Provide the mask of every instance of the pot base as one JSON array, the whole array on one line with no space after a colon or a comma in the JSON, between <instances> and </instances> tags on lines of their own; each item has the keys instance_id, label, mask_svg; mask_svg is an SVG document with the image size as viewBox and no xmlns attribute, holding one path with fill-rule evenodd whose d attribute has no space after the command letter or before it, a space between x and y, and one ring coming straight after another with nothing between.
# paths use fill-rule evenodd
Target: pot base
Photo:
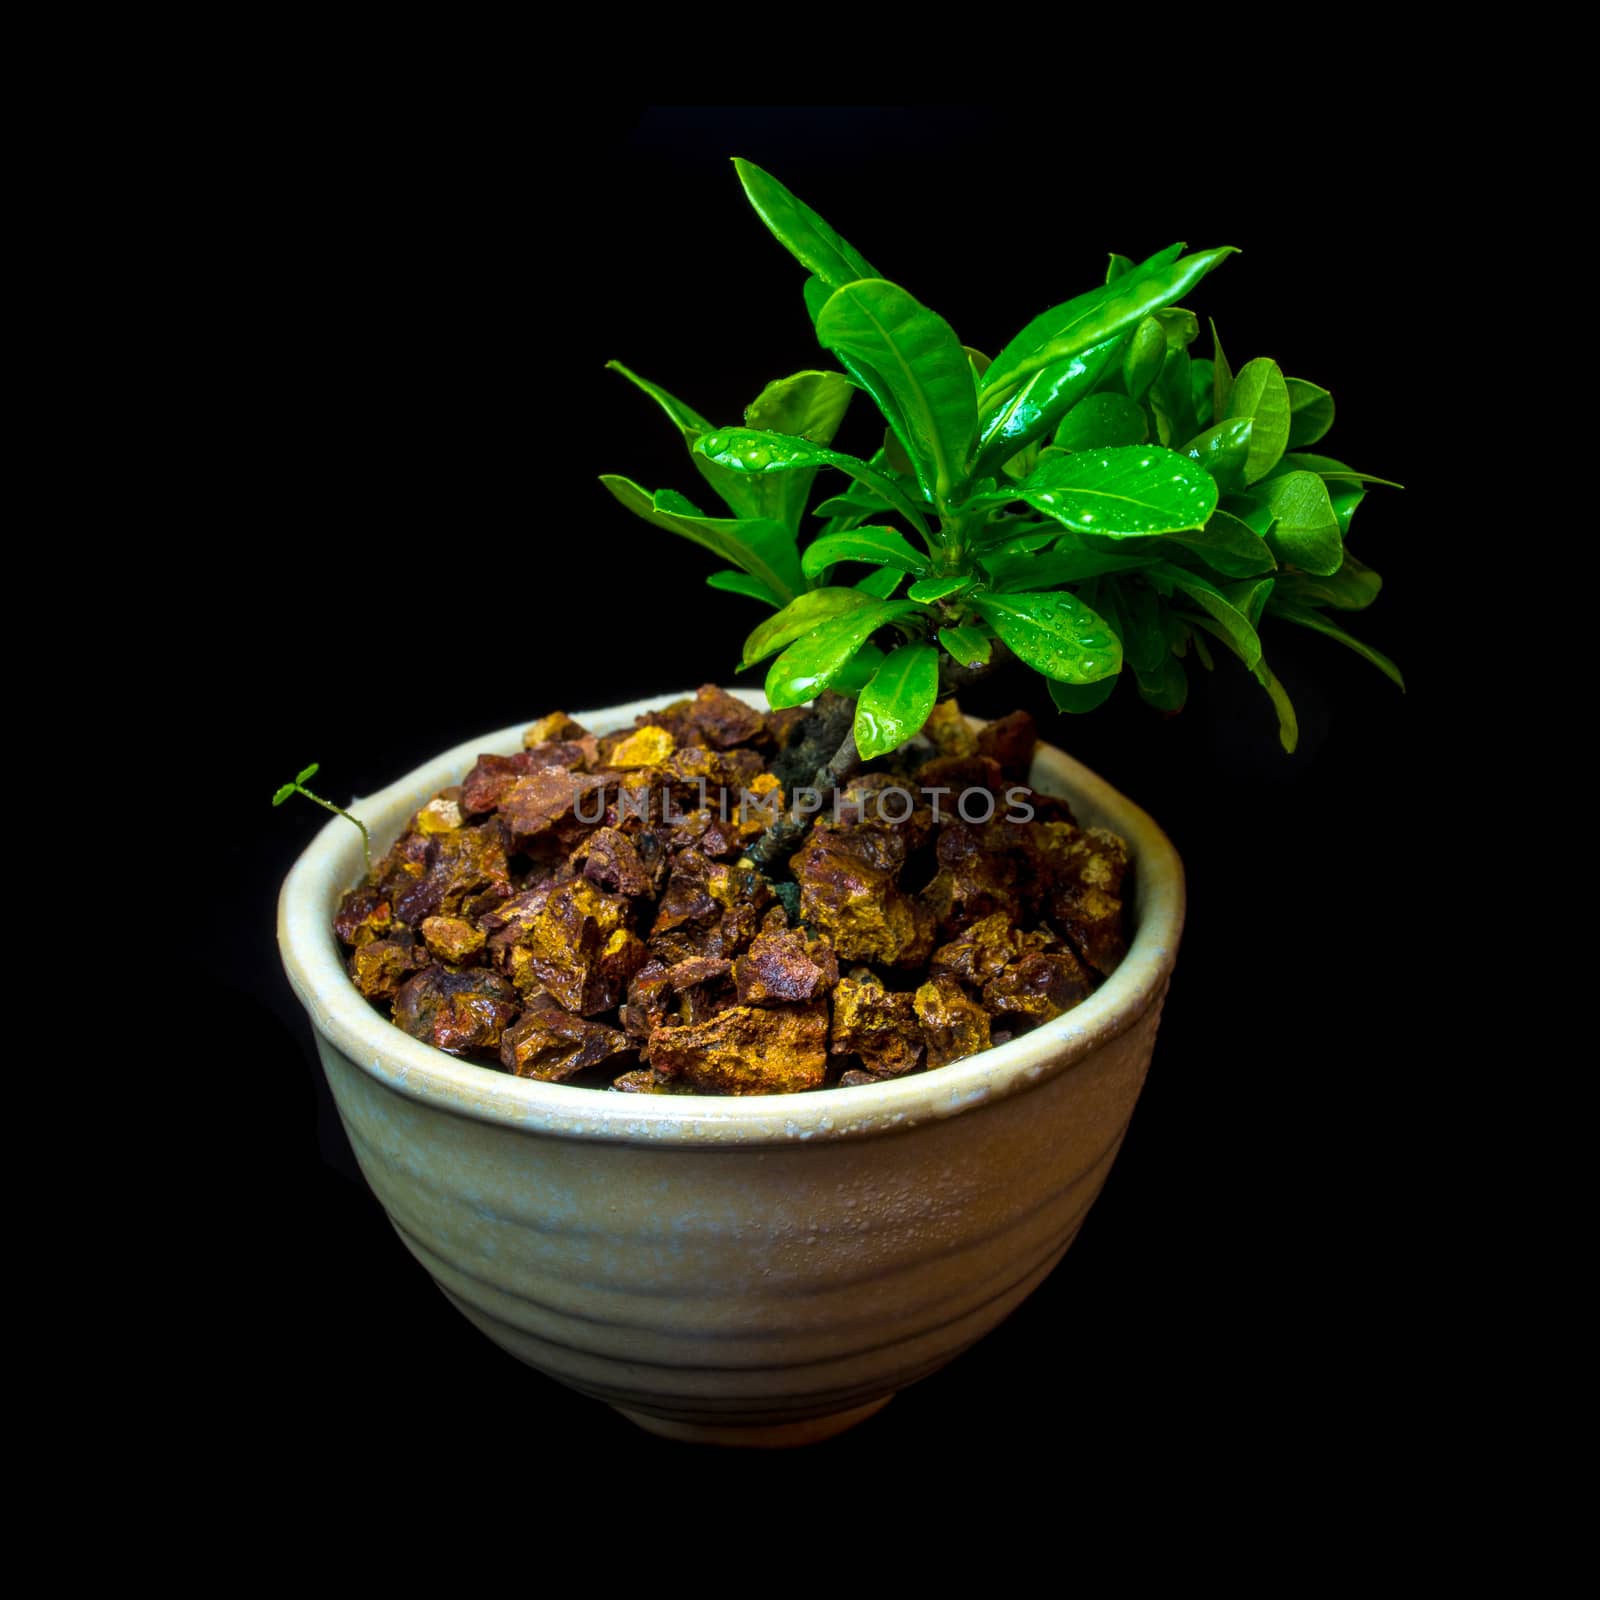
<instances>
[{"instance_id":1,"label":"pot base","mask_svg":"<svg viewBox=\"0 0 1600 1600\"><path fill-rule=\"evenodd\" d=\"M748 1426L685 1423L657 1417L619 1406L612 1408L647 1432L684 1443L764 1449L792 1448L822 1442L857 1426L884 1408L895 1397L891 1394L846 1411L790 1423Z\"/></svg>"}]
</instances>

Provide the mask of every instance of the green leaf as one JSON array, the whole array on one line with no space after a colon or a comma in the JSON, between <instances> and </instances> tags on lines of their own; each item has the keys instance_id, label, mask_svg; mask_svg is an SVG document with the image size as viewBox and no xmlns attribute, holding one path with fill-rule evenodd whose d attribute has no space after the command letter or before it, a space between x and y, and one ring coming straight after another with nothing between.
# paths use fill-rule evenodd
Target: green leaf
<instances>
[{"instance_id":1,"label":"green leaf","mask_svg":"<svg viewBox=\"0 0 1600 1600\"><path fill-rule=\"evenodd\" d=\"M812 273L832 291L850 281L878 278L876 270L816 213L762 168L740 158L734 158L734 165L750 203L775 237Z\"/></svg>"},{"instance_id":2,"label":"green leaf","mask_svg":"<svg viewBox=\"0 0 1600 1600\"><path fill-rule=\"evenodd\" d=\"M1035 371L1082 352L1134 326L1153 311L1172 304L1233 251L1230 246L1176 259L1181 244L1162 252L1098 289L1052 308L1032 320L996 358L986 377L984 400L1008 391Z\"/></svg>"},{"instance_id":3,"label":"green leaf","mask_svg":"<svg viewBox=\"0 0 1600 1600\"><path fill-rule=\"evenodd\" d=\"M905 577L904 572L890 567L882 567L859 580L854 587L878 599L887 599L893 594Z\"/></svg>"},{"instance_id":4,"label":"green leaf","mask_svg":"<svg viewBox=\"0 0 1600 1600\"><path fill-rule=\"evenodd\" d=\"M1350 525L1355 512L1366 496L1367 490L1362 484L1349 483L1336 479L1324 479L1328 486L1330 502L1339 525L1341 539L1348 538Z\"/></svg>"},{"instance_id":5,"label":"green leaf","mask_svg":"<svg viewBox=\"0 0 1600 1600\"><path fill-rule=\"evenodd\" d=\"M1258 358L1246 364L1234 380L1225 415L1229 417L1252 417L1254 422L1245 473L1246 482L1252 483L1265 476L1278 461L1286 447L1290 424L1290 402L1284 378L1276 363L1268 358Z\"/></svg>"},{"instance_id":6,"label":"green leaf","mask_svg":"<svg viewBox=\"0 0 1600 1600\"><path fill-rule=\"evenodd\" d=\"M704 517L685 497L664 489L653 496L632 481L618 475L603 475L601 481L623 505L653 524L693 541L762 582L776 602L787 603L805 587L791 533L779 524L760 519L725 519Z\"/></svg>"},{"instance_id":7,"label":"green leaf","mask_svg":"<svg viewBox=\"0 0 1600 1600\"><path fill-rule=\"evenodd\" d=\"M1033 526L1029 531L1012 535L1002 535L1002 541L986 551L990 557L1021 554L1046 548L1074 537L1063 533L1058 526L1051 524Z\"/></svg>"},{"instance_id":8,"label":"green leaf","mask_svg":"<svg viewBox=\"0 0 1600 1600\"><path fill-rule=\"evenodd\" d=\"M1158 535L1203 527L1216 509L1217 489L1214 480L1198 464L1174 452L1151 446L1129 446L1048 456L1016 494L1032 506L1078 532L1113 537Z\"/></svg>"},{"instance_id":9,"label":"green leaf","mask_svg":"<svg viewBox=\"0 0 1600 1600\"><path fill-rule=\"evenodd\" d=\"M1177 589L1201 606L1217 626L1218 636L1225 640L1247 667L1254 668L1261 658L1260 641L1252 624L1217 587L1203 578L1168 564L1161 569L1161 575Z\"/></svg>"},{"instance_id":10,"label":"green leaf","mask_svg":"<svg viewBox=\"0 0 1600 1600\"><path fill-rule=\"evenodd\" d=\"M877 646L869 641L861 646L847 664L832 680L829 686L833 691L845 696L856 696L863 690L885 658L884 652Z\"/></svg>"},{"instance_id":11,"label":"green leaf","mask_svg":"<svg viewBox=\"0 0 1600 1600\"><path fill-rule=\"evenodd\" d=\"M977 411L967 354L949 324L898 286L878 278L839 287L816 321L819 342L856 366L912 459L925 493L942 508L966 480L977 429Z\"/></svg>"},{"instance_id":12,"label":"green leaf","mask_svg":"<svg viewBox=\"0 0 1600 1600\"><path fill-rule=\"evenodd\" d=\"M864 761L894 750L921 730L933 708L938 695L939 651L927 643L906 644L890 652L859 696L854 721L855 742Z\"/></svg>"},{"instance_id":13,"label":"green leaf","mask_svg":"<svg viewBox=\"0 0 1600 1600\"><path fill-rule=\"evenodd\" d=\"M1198 337L1198 320L1193 312L1181 307L1167 307L1151 313L1165 330L1169 350L1185 350Z\"/></svg>"},{"instance_id":14,"label":"green leaf","mask_svg":"<svg viewBox=\"0 0 1600 1600\"><path fill-rule=\"evenodd\" d=\"M1226 419L1234 381L1231 369L1228 363L1213 320L1208 319L1213 339L1213 420Z\"/></svg>"},{"instance_id":15,"label":"green leaf","mask_svg":"<svg viewBox=\"0 0 1600 1600\"><path fill-rule=\"evenodd\" d=\"M318 774L320 770L320 764L312 763L300 771L294 780L295 784L302 784Z\"/></svg>"},{"instance_id":16,"label":"green leaf","mask_svg":"<svg viewBox=\"0 0 1600 1600\"><path fill-rule=\"evenodd\" d=\"M1054 445L1069 451L1082 451L1142 444L1147 436L1147 426L1143 410L1126 396L1111 392L1090 395L1080 401L1063 417L1054 437Z\"/></svg>"},{"instance_id":17,"label":"green leaf","mask_svg":"<svg viewBox=\"0 0 1600 1600\"><path fill-rule=\"evenodd\" d=\"M1136 553L1102 551L1076 546L1045 553L990 554L980 557L980 563L989 574L996 590L1042 590L1062 584L1080 582L1105 574L1134 569L1150 564L1156 559L1154 553L1146 554L1141 547L1135 547Z\"/></svg>"},{"instance_id":18,"label":"green leaf","mask_svg":"<svg viewBox=\"0 0 1600 1600\"><path fill-rule=\"evenodd\" d=\"M980 450L973 471L974 478L992 474L998 464L1047 436L1056 422L1093 398L1090 393L1114 362L1125 341L1118 336L1077 355L1040 370L1007 395L992 396L988 407L980 406L979 423ZM1105 441L1111 443L1138 442L1118 438ZM1143 438L1143 420L1140 416L1138 438Z\"/></svg>"},{"instance_id":19,"label":"green leaf","mask_svg":"<svg viewBox=\"0 0 1600 1600\"><path fill-rule=\"evenodd\" d=\"M1120 671L1122 656L1120 641L1103 618L1068 591L977 596L972 603L997 634L1023 662L1050 678L1073 683L1088 683Z\"/></svg>"},{"instance_id":20,"label":"green leaf","mask_svg":"<svg viewBox=\"0 0 1600 1600\"><path fill-rule=\"evenodd\" d=\"M1129 583L1118 586L1102 586L1102 602L1115 610L1114 625L1118 627L1126 663L1141 675L1158 671L1164 658L1168 657L1168 643L1162 617L1162 602L1154 591L1142 584Z\"/></svg>"},{"instance_id":21,"label":"green leaf","mask_svg":"<svg viewBox=\"0 0 1600 1600\"><path fill-rule=\"evenodd\" d=\"M1154 709L1169 713L1176 713L1182 709L1187 700L1188 678L1181 662L1168 652L1149 670L1133 669L1140 697Z\"/></svg>"},{"instance_id":22,"label":"green leaf","mask_svg":"<svg viewBox=\"0 0 1600 1600\"><path fill-rule=\"evenodd\" d=\"M1245 485L1245 472L1254 425L1254 418L1242 417L1223 421L1199 434L1184 447L1184 453L1201 464L1216 481L1220 492L1241 491Z\"/></svg>"},{"instance_id":23,"label":"green leaf","mask_svg":"<svg viewBox=\"0 0 1600 1600\"><path fill-rule=\"evenodd\" d=\"M1264 537L1280 562L1323 576L1337 571L1344 557L1339 525L1324 481L1313 472L1293 472L1262 484L1257 493L1264 491L1265 504L1273 520Z\"/></svg>"},{"instance_id":24,"label":"green leaf","mask_svg":"<svg viewBox=\"0 0 1600 1600\"><path fill-rule=\"evenodd\" d=\"M971 586L975 579L969 574L951 574L925 578L914 584L907 590L907 598L922 604L930 604L955 594Z\"/></svg>"},{"instance_id":25,"label":"green leaf","mask_svg":"<svg viewBox=\"0 0 1600 1600\"><path fill-rule=\"evenodd\" d=\"M927 572L928 562L898 532L886 527L870 526L820 537L808 546L801 556L802 570L808 578L813 578L827 567L838 562L857 561L890 566L919 575Z\"/></svg>"},{"instance_id":26,"label":"green leaf","mask_svg":"<svg viewBox=\"0 0 1600 1600\"><path fill-rule=\"evenodd\" d=\"M1122 376L1127 396L1134 401L1140 399L1160 374L1168 353L1166 329L1157 317L1149 316L1138 323L1123 357Z\"/></svg>"},{"instance_id":27,"label":"green leaf","mask_svg":"<svg viewBox=\"0 0 1600 1600\"><path fill-rule=\"evenodd\" d=\"M1214 363L1208 358L1195 358L1190 361L1190 374L1193 410L1198 428L1204 429L1213 425L1216 420L1214 406Z\"/></svg>"},{"instance_id":28,"label":"green leaf","mask_svg":"<svg viewBox=\"0 0 1600 1600\"><path fill-rule=\"evenodd\" d=\"M1291 411L1291 417L1287 445L1290 449L1316 442L1328 432L1334 420L1335 411L1333 397L1329 391L1305 380L1290 377L1285 380Z\"/></svg>"},{"instance_id":29,"label":"green leaf","mask_svg":"<svg viewBox=\"0 0 1600 1600\"><path fill-rule=\"evenodd\" d=\"M1332 458L1305 452L1285 454L1277 470L1286 471L1301 470L1312 471L1325 478L1403 489L1401 484L1357 471Z\"/></svg>"},{"instance_id":30,"label":"green leaf","mask_svg":"<svg viewBox=\"0 0 1600 1600\"><path fill-rule=\"evenodd\" d=\"M1089 684L1078 684L1052 680L1047 683L1050 696L1059 710L1073 714L1082 714L1096 709L1108 699L1115 688L1118 678L1114 674Z\"/></svg>"},{"instance_id":31,"label":"green leaf","mask_svg":"<svg viewBox=\"0 0 1600 1600\"><path fill-rule=\"evenodd\" d=\"M1156 420L1156 439L1162 445L1177 449L1200 431L1194 407L1191 363L1186 351L1169 349L1161 372L1148 394L1147 401Z\"/></svg>"},{"instance_id":32,"label":"green leaf","mask_svg":"<svg viewBox=\"0 0 1600 1600\"><path fill-rule=\"evenodd\" d=\"M1349 634L1318 612L1289 604L1274 602L1269 607L1271 614L1337 640L1375 666L1404 691L1404 679L1397 667L1387 656Z\"/></svg>"},{"instance_id":33,"label":"green leaf","mask_svg":"<svg viewBox=\"0 0 1600 1600\"><path fill-rule=\"evenodd\" d=\"M889 622L916 610L910 603L866 600L865 604L823 622L790 645L773 664L766 679L766 695L772 709L783 709L807 702L828 688L874 631Z\"/></svg>"},{"instance_id":34,"label":"green leaf","mask_svg":"<svg viewBox=\"0 0 1600 1600\"><path fill-rule=\"evenodd\" d=\"M771 606L780 604L761 581L745 573L734 571L723 571L711 574L705 580L708 586L714 589L738 594L761 601Z\"/></svg>"},{"instance_id":35,"label":"green leaf","mask_svg":"<svg viewBox=\"0 0 1600 1600\"><path fill-rule=\"evenodd\" d=\"M656 402L678 429L698 471L738 519L765 517L770 515L765 498L754 483L733 476L695 452L694 447L699 438L713 426L691 407L659 386L640 376L619 361L609 361L606 368L617 372ZM781 515L771 519L782 522Z\"/></svg>"},{"instance_id":36,"label":"green leaf","mask_svg":"<svg viewBox=\"0 0 1600 1600\"><path fill-rule=\"evenodd\" d=\"M1296 714L1287 694L1282 685L1263 660L1253 668L1253 674L1266 691L1273 704L1278 720L1280 741L1286 753L1293 754L1298 742L1298 727Z\"/></svg>"},{"instance_id":37,"label":"green leaf","mask_svg":"<svg viewBox=\"0 0 1600 1600\"><path fill-rule=\"evenodd\" d=\"M1383 584L1380 575L1346 550L1342 564L1335 574L1323 575L1296 572L1282 575L1279 580L1278 597L1282 602L1306 608L1328 605L1344 610L1365 610L1377 597Z\"/></svg>"},{"instance_id":38,"label":"green leaf","mask_svg":"<svg viewBox=\"0 0 1600 1600\"><path fill-rule=\"evenodd\" d=\"M874 604L873 598L856 588L826 587L801 594L775 616L764 621L746 639L740 669L751 666L826 622Z\"/></svg>"},{"instance_id":39,"label":"green leaf","mask_svg":"<svg viewBox=\"0 0 1600 1600\"><path fill-rule=\"evenodd\" d=\"M277 808L296 792L296 784L291 782L280 787L275 793L272 800L272 805Z\"/></svg>"},{"instance_id":40,"label":"green leaf","mask_svg":"<svg viewBox=\"0 0 1600 1600\"><path fill-rule=\"evenodd\" d=\"M746 429L723 429L701 438L695 450L730 470L754 475L809 470L828 465L846 473L881 496L926 536L926 523L921 512L885 472L853 456L815 445L803 439L771 432Z\"/></svg>"},{"instance_id":41,"label":"green leaf","mask_svg":"<svg viewBox=\"0 0 1600 1600\"><path fill-rule=\"evenodd\" d=\"M991 655L991 646L988 637L975 627L969 626L942 627L938 632L938 638L946 650L959 665L973 667L987 664Z\"/></svg>"},{"instance_id":42,"label":"green leaf","mask_svg":"<svg viewBox=\"0 0 1600 1600\"><path fill-rule=\"evenodd\" d=\"M798 438L817 446L829 446L842 421L855 388L840 372L804 371L770 383L744 412L747 427ZM797 532L816 472L803 470L772 475L730 474L750 498L740 514L763 516ZM727 477L730 471L699 456L720 477Z\"/></svg>"},{"instance_id":43,"label":"green leaf","mask_svg":"<svg viewBox=\"0 0 1600 1600\"><path fill-rule=\"evenodd\" d=\"M606 363L606 368L620 374L655 401L672 421L691 447L694 437L709 431L713 425L691 407L657 385L641 377L619 361L613 360Z\"/></svg>"},{"instance_id":44,"label":"green leaf","mask_svg":"<svg viewBox=\"0 0 1600 1600\"><path fill-rule=\"evenodd\" d=\"M1252 627L1259 629L1260 619L1264 608L1274 589L1275 581L1271 576L1222 586L1222 592L1231 605L1248 620Z\"/></svg>"}]
</instances>

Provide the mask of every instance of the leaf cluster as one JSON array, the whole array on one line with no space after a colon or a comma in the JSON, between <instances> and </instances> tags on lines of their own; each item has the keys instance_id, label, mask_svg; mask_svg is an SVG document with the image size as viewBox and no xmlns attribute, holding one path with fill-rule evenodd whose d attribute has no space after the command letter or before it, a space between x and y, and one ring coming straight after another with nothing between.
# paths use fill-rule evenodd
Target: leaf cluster
<instances>
[{"instance_id":1,"label":"leaf cluster","mask_svg":"<svg viewBox=\"0 0 1600 1600\"><path fill-rule=\"evenodd\" d=\"M735 162L749 200L768 227L808 271L803 295L819 341L843 369L802 371L768 385L734 426L715 426L683 402L615 361L610 365L652 398L679 430L695 467L730 513L714 517L671 488L651 493L620 475L602 480L639 517L708 549L727 565L706 581L774 608L744 643L743 667L769 660L765 692L775 709L800 704L828 688L857 697L855 741L866 759L915 735L935 705L946 664L981 668L998 642L1046 679L1060 709L1080 713L1102 704L1125 672L1149 705L1172 713L1187 699L1187 660L1211 670L1213 644L1235 654L1272 698L1286 750L1297 741L1294 711L1264 657L1259 628L1271 616L1346 643L1400 684L1399 670L1328 616L1369 606L1381 579L1344 547L1352 517L1375 478L1307 448L1320 443L1335 419L1332 394L1260 357L1232 369L1212 326L1209 357L1192 356L1200 322L1177 302L1233 251L1172 246L1139 263L1113 254L1102 284L1038 314L993 358L962 344L950 324L872 266L824 220L758 166ZM855 395L865 394L884 419L882 446L867 460L831 447ZM806 514L820 474L843 474L838 490Z\"/></svg>"}]
</instances>

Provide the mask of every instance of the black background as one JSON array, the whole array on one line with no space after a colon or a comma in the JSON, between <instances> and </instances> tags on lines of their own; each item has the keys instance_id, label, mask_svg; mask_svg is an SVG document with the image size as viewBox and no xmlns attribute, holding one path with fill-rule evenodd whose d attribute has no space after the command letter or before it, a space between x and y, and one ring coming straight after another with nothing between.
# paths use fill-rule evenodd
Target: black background
<instances>
[{"instance_id":1,"label":"black background","mask_svg":"<svg viewBox=\"0 0 1600 1600\"><path fill-rule=\"evenodd\" d=\"M1394 363L1404 312L1392 284L1434 250L1449 184L1407 132L1319 154L1265 141L1252 159L1189 170L1158 148L1085 140L1057 165L1011 148L1003 108L652 108L605 104L579 136L568 123L394 133L337 124L277 132L231 175L236 198L207 261L219 328L209 361L218 411L203 434L228 510L217 544L234 578L228 607L197 606L174 636L190 700L243 718L249 737L208 750L219 874L201 998L226 1049L229 1139L196 1158L219 1198L208 1261L226 1313L210 1354L258 1428L325 1442L328 1462L426 1462L536 1440L540 1461L661 1473L674 1450L501 1355L447 1305L393 1235L356 1172L274 947L274 893L321 815L266 806L272 788L313 759L335 799L373 791L449 744L535 716L727 681L756 605L703 587L711 558L629 517L595 481L603 470L698 492L671 426L603 362L616 356L717 420L732 420L770 377L821 364L800 296L802 273L749 210L727 157L756 159L813 204L878 266L991 352L1036 311L1099 281L1108 249L1141 257L1174 240L1242 247L1188 301L1216 319L1234 367L1259 354L1334 390L1340 414L1325 449L1409 488L1371 493L1356 519L1351 547L1386 575L1385 593L1353 626L1408 670L1408 695L1332 642L1277 626L1267 651L1301 713L1302 748L1286 758L1265 695L1231 663L1193 681L1188 709L1163 720L1121 690L1104 711L1046 731L1154 813L1189 870L1190 918L1148 1086L1105 1192L1065 1262L1006 1326L826 1453L824 1470L856 1484L1025 1441L1188 1440L1355 1429L1373 1389L1407 1381L1416 1266L1406 1103L1420 1074L1418 976L1431 956L1414 918L1425 776L1435 760L1422 525L1432 517L1415 388ZM1015 678L965 702L983 714L1049 701ZM873 435L859 407L840 443L869 452Z\"/></svg>"}]
</instances>

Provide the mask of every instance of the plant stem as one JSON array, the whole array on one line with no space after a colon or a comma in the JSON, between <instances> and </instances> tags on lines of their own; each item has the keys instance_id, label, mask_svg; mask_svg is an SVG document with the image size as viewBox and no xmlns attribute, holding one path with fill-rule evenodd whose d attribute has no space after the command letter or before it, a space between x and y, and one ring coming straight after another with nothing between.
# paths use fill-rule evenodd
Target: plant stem
<instances>
[{"instance_id":1,"label":"plant stem","mask_svg":"<svg viewBox=\"0 0 1600 1600\"><path fill-rule=\"evenodd\" d=\"M342 808L316 795L297 782L294 787L298 793L329 811L344 818L358 828L362 836L367 875L370 879L373 870L370 848L370 836L366 827L360 820Z\"/></svg>"},{"instance_id":2,"label":"plant stem","mask_svg":"<svg viewBox=\"0 0 1600 1600\"><path fill-rule=\"evenodd\" d=\"M746 854L758 868L769 875L774 865L799 849L819 809L800 812L792 805L790 811L771 825ZM797 786L816 791L825 798L848 783L863 764L851 727L831 757L816 767L806 784ZM1012 661L1012 651L995 639L989 661L975 667L963 667L946 656L940 664L940 695L968 686Z\"/></svg>"}]
</instances>

